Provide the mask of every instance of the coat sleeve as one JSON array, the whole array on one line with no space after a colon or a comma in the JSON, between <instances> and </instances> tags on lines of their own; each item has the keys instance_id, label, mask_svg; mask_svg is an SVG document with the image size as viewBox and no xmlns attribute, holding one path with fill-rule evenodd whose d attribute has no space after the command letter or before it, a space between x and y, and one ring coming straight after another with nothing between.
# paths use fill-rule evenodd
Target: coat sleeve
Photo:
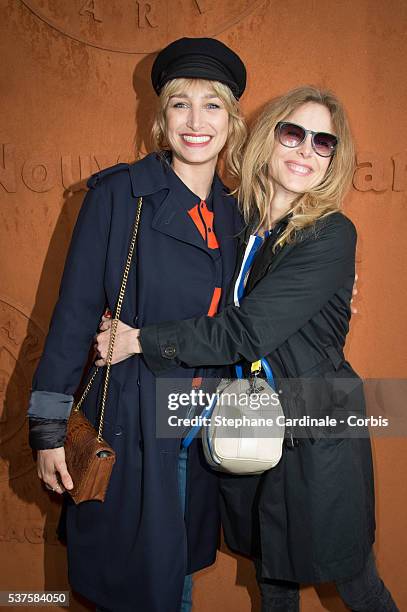
<instances>
[{"instance_id":1,"label":"coat sleeve","mask_svg":"<svg viewBox=\"0 0 407 612\"><path fill-rule=\"evenodd\" d=\"M152 371L158 373L179 364L190 367L233 364L243 359L252 362L271 353L290 336L306 324L335 294L354 273L356 231L352 222L341 214L326 217L316 231L294 246L275 270L266 274L242 301L240 308L231 305L214 317L203 317L145 327L140 331L140 340L145 360Z\"/></svg>"},{"instance_id":2,"label":"coat sleeve","mask_svg":"<svg viewBox=\"0 0 407 612\"><path fill-rule=\"evenodd\" d=\"M74 230L61 282L58 300L53 313L43 353L33 378L28 414L30 418L30 444L34 449L61 447L65 439L66 424L73 402L73 394L79 384L94 334L106 304L104 278L111 213L110 198L104 181L100 181L95 188L89 190L82 205Z\"/></svg>"}]
</instances>

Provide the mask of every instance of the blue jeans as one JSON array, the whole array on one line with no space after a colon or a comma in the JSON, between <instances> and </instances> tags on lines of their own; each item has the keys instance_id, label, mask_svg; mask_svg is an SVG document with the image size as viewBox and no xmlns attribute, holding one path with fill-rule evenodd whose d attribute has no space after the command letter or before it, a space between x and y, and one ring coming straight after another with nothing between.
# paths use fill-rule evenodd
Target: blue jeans
<instances>
[{"instance_id":1,"label":"blue jeans","mask_svg":"<svg viewBox=\"0 0 407 612\"><path fill-rule=\"evenodd\" d=\"M181 448L179 457L178 468L178 475L179 491L181 499L183 511L185 514L186 496L187 470L188 449ZM185 577L180 612L190 612L192 608L192 592L193 582L192 575L188 575Z\"/></svg>"},{"instance_id":2,"label":"blue jeans","mask_svg":"<svg viewBox=\"0 0 407 612\"><path fill-rule=\"evenodd\" d=\"M400 612L377 572L373 552L371 552L363 570L357 575L348 580L335 582L336 587L343 602L354 612ZM262 601L261 612L299 612L299 584L295 582L272 580L258 578Z\"/></svg>"},{"instance_id":3,"label":"blue jeans","mask_svg":"<svg viewBox=\"0 0 407 612\"><path fill-rule=\"evenodd\" d=\"M181 448L179 457L178 468L178 478L179 490L183 511L185 512L186 491L187 473L187 468L188 450ZM191 612L192 608L192 592L193 582L192 575L187 575L185 578L181 604L179 612ZM95 612L109 612L106 608L97 607Z\"/></svg>"}]
</instances>

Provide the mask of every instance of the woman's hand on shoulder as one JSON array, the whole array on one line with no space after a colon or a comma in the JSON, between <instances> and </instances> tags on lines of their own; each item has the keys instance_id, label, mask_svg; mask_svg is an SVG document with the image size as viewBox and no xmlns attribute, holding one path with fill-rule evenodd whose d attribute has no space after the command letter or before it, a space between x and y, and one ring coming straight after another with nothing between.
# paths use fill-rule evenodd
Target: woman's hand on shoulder
<instances>
[{"instance_id":1,"label":"woman's hand on shoulder","mask_svg":"<svg viewBox=\"0 0 407 612\"><path fill-rule=\"evenodd\" d=\"M112 359L112 364L118 363L134 355L142 352L139 340L139 336L140 330L132 327L119 320L117 326L115 341ZM99 326L99 332L94 339L94 345L97 355L95 362L96 366L104 366L106 365L110 339L110 333L112 322L111 316L104 315Z\"/></svg>"}]
</instances>

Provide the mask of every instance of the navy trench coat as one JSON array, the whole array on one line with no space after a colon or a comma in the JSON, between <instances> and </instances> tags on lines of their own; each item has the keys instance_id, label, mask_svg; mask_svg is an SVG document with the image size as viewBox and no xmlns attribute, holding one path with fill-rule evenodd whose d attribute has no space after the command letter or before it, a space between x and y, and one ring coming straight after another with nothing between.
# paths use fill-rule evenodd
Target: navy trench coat
<instances>
[{"instance_id":1,"label":"navy trench coat","mask_svg":"<svg viewBox=\"0 0 407 612\"><path fill-rule=\"evenodd\" d=\"M246 292L239 309L233 305L233 291L229 292L229 305L211 320L207 317L149 326L141 330L141 342L144 356L151 369L158 374L180 365L230 364L242 361L243 365L265 356L272 366L278 390L282 389L281 402L286 417L316 416L341 418L343 414L364 417L365 408L362 382L342 354L348 330L355 262L356 231L351 221L339 212L325 217L299 234L294 242L274 251L272 246L288 219L280 222L258 252L247 281ZM316 583L350 578L362 570L374 540L375 529L373 473L370 441L366 431L359 430L359 437L350 436L350 429L331 432L329 427L307 430L292 430L295 446L288 437L279 465L261 475L250 477L223 475L221 479L221 514L226 540L231 549L257 559L259 572L262 577L308 583ZM237 260L242 260L246 243L242 239Z\"/></svg>"},{"instance_id":2,"label":"navy trench coat","mask_svg":"<svg viewBox=\"0 0 407 612\"><path fill-rule=\"evenodd\" d=\"M121 164L94 175L88 182L90 188L77 220L62 280L60 294L52 319L46 345L33 382L33 391L49 392L70 398L77 389L92 340L106 306L114 311L128 250L138 196L144 196L136 259L131 266L121 317L122 322L135 326L208 313L213 287L220 283L224 294L234 272L238 232L242 223L235 202L216 175L213 184L214 229L220 249L210 252L169 182L170 167L157 155L151 154L133 165ZM98 605L119 612L174 612L178 611L185 575L214 563L219 535L218 480L203 461L200 443L194 443L189 450L185 519L182 513L178 490L177 469L180 440L156 438L155 378L142 357L134 356L112 367L103 437L115 448L117 456L105 502L86 502L76 506L66 495L64 516L68 551L69 579L73 588ZM101 380L92 387L83 408L90 421L95 422L101 391ZM179 367L170 376L192 380L195 369ZM219 266L215 265L221 256L222 277L219 281Z\"/></svg>"}]
</instances>

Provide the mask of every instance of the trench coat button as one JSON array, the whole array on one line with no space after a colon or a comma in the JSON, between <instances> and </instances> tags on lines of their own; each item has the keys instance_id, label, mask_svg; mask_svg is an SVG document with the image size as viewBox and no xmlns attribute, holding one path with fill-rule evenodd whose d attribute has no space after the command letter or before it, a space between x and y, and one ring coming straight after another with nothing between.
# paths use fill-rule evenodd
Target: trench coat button
<instances>
[{"instance_id":1,"label":"trench coat button","mask_svg":"<svg viewBox=\"0 0 407 612\"><path fill-rule=\"evenodd\" d=\"M163 356L169 359L172 359L176 354L176 349L174 345L168 345L164 347L163 352Z\"/></svg>"},{"instance_id":2,"label":"trench coat button","mask_svg":"<svg viewBox=\"0 0 407 612\"><path fill-rule=\"evenodd\" d=\"M138 321L138 315L134 317L133 320L134 325L137 325Z\"/></svg>"}]
</instances>

